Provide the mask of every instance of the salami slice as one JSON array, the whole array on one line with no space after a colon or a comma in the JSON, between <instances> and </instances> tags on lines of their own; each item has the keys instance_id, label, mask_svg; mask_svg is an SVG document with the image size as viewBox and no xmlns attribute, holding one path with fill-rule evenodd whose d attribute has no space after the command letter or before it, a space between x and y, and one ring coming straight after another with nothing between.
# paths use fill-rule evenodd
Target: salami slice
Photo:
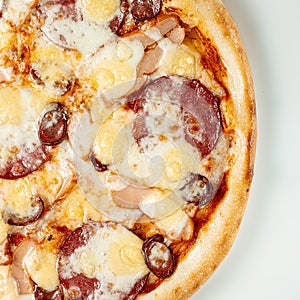
<instances>
[{"instance_id":1,"label":"salami slice","mask_svg":"<svg viewBox=\"0 0 300 300\"><path fill-rule=\"evenodd\" d=\"M135 19L139 20L137 21L142 21L146 19L150 19L155 17L161 10L162 4L162 0L133 0L132 5L131 12Z\"/></svg>"},{"instance_id":2,"label":"salami slice","mask_svg":"<svg viewBox=\"0 0 300 300\"><path fill-rule=\"evenodd\" d=\"M118 35L122 36L138 28L138 24L143 21L154 18L158 15L161 10L162 4L162 0L137 0L131 1L125 0L121 0L120 4L120 8L116 16L111 20L110 25L111 30Z\"/></svg>"},{"instance_id":3,"label":"salami slice","mask_svg":"<svg viewBox=\"0 0 300 300\"><path fill-rule=\"evenodd\" d=\"M49 147L41 145L37 146L32 149L27 148L24 144L17 150L19 152L15 155L10 153L0 164L0 178L9 179L15 179L23 177L37 170L43 164L50 159Z\"/></svg>"},{"instance_id":4,"label":"salami slice","mask_svg":"<svg viewBox=\"0 0 300 300\"><path fill-rule=\"evenodd\" d=\"M137 141L146 136L147 131L149 136L157 132L158 124L167 123L169 128L168 128L170 135L175 129L184 128L184 137L186 141L198 149L203 157L208 155L215 147L222 131L221 117L217 100L210 91L197 80L192 80L176 76L172 77L161 77L153 81L145 87L136 95L128 99L133 105L134 112L137 112L137 119L134 123L133 129L133 133ZM177 111L171 124L165 120L169 110ZM162 107L159 120L157 116L157 107ZM143 115L148 121L140 121ZM180 106L180 114L177 113ZM151 122L150 118L155 120Z\"/></svg>"},{"instance_id":5,"label":"salami slice","mask_svg":"<svg viewBox=\"0 0 300 300\"><path fill-rule=\"evenodd\" d=\"M86 299L88 296L94 299L103 297L103 299L135 299L145 285L149 271L145 264L142 253L142 248L143 242L135 235L121 225L113 222L92 222L83 225L75 230L67 237L60 250L58 266L59 278L61 283L64 287L67 299Z\"/></svg>"}]
</instances>

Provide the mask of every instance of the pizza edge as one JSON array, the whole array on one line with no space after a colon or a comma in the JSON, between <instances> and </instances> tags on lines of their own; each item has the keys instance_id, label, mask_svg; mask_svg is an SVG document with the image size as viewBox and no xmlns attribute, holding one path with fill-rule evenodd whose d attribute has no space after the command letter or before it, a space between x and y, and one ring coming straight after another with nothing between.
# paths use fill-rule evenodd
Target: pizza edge
<instances>
[{"instance_id":1,"label":"pizza edge","mask_svg":"<svg viewBox=\"0 0 300 300\"><path fill-rule=\"evenodd\" d=\"M158 287L150 293L139 296L138 299L186 299L202 286L224 259L232 246L239 229L247 203L251 184L254 172L254 165L256 150L256 108L253 84L249 62L242 41L235 23L221 1L215 0L203 0L199 1L193 0L171 0L168 4L184 8L181 12L184 21L189 25L198 27L208 37L217 48L227 69L227 86L230 96L229 100L233 106L227 110L221 108L223 116L230 118L233 123L229 125L234 130L235 141L231 151L235 155L234 162L230 168L227 178L227 191L208 221L205 226L201 228L196 241L192 248L184 258L178 264L177 269L171 278L166 280ZM232 116L232 108L234 116Z\"/></svg>"}]
</instances>

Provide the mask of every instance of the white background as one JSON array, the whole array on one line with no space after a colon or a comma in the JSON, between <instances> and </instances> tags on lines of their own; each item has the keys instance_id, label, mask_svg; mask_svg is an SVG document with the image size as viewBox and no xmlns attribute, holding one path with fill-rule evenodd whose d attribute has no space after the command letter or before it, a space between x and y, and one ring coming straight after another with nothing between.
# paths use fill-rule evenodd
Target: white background
<instances>
[{"instance_id":1,"label":"white background","mask_svg":"<svg viewBox=\"0 0 300 300\"><path fill-rule=\"evenodd\" d=\"M258 126L258 133L257 156L254 181L246 213L237 238L231 251L222 264L208 281L190 300L300 300L300 135L300 0L223 0L224 4L234 18L244 42L252 70L256 93Z\"/></svg>"}]
</instances>

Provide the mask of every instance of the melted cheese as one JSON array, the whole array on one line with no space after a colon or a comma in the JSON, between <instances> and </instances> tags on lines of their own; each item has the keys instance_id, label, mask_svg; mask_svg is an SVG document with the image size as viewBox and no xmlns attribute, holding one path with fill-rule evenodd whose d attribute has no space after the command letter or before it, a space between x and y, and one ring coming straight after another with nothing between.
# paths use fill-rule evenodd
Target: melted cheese
<instances>
[{"instance_id":1,"label":"melted cheese","mask_svg":"<svg viewBox=\"0 0 300 300\"><path fill-rule=\"evenodd\" d=\"M199 76L199 72L200 64L199 66L200 59L200 55L185 45L180 45L173 43L168 39L164 39L158 44L164 51L164 56L162 59L161 65L157 72L154 76L160 76L164 74L171 75L175 75L184 76L190 78L196 78Z\"/></svg>"},{"instance_id":2,"label":"melted cheese","mask_svg":"<svg viewBox=\"0 0 300 300\"><path fill-rule=\"evenodd\" d=\"M107 21L111 20L114 15L115 15L118 8L119 8L120 2L119 0L80 0L80 4L84 14L91 20L95 22L99 22Z\"/></svg>"},{"instance_id":3,"label":"melted cheese","mask_svg":"<svg viewBox=\"0 0 300 300\"><path fill-rule=\"evenodd\" d=\"M155 189L154 189L151 194L143 198L143 199L139 206L142 211L148 216L152 219L156 220L158 219L162 219L174 213L182 204L172 193L168 192L162 192L161 190Z\"/></svg>"},{"instance_id":4,"label":"melted cheese","mask_svg":"<svg viewBox=\"0 0 300 300\"><path fill-rule=\"evenodd\" d=\"M147 274L149 271L145 264L142 254L141 249L143 242L139 238L122 226L118 225L109 226L105 224L104 227L97 228L96 234L83 246L76 249L69 257L64 259L64 271L62 275L65 279L69 278L73 272L78 274L82 273L90 278L96 278L101 282L100 291L104 293L106 299L119 299L119 295L120 291L125 292L129 292L132 288L135 282Z\"/></svg>"},{"instance_id":5,"label":"melted cheese","mask_svg":"<svg viewBox=\"0 0 300 300\"><path fill-rule=\"evenodd\" d=\"M7 87L5 88L0 88L0 133L1 137L0 160L0 167L3 167L7 161L13 157L22 157L28 153L33 151L36 149L36 145L40 145L38 134L38 120L40 115L46 104L50 102L51 100L48 95L36 90L24 88L13 88Z\"/></svg>"},{"instance_id":6,"label":"melted cheese","mask_svg":"<svg viewBox=\"0 0 300 300\"><path fill-rule=\"evenodd\" d=\"M59 222L61 226L66 226L72 230L86 222L90 220L98 221L102 220L102 216L90 203L85 196L81 193L80 189L74 189L61 203L57 204L55 211L55 217Z\"/></svg>"},{"instance_id":7,"label":"melted cheese","mask_svg":"<svg viewBox=\"0 0 300 300\"><path fill-rule=\"evenodd\" d=\"M6 211L23 216L30 215L32 199L32 196L35 195L35 191L33 190L31 185L27 178L22 178L13 181L5 180L0 180L1 195L0 205L3 210L4 206Z\"/></svg>"},{"instance_id":8,"label":"melted cheese","mask_svg":"<svg viewBox=\"0 0 300 300\"><path fill-rule=\"evenodd\" d=\"M88 74L85 73L86 69L86 62L84 62L85 67L82 70L82 76L91 82L96 89L104 94L104 97L111 101L124 95L129 92L134 85L136 78L136 69L144 54L144 49L141 42L136 40L131 41L127 39L123 39L122 41L114 42L106 45L97 52L88 62Z\"/></svg>"},{"instance_id":9,"label":"melted cheese","mask_svg":"<svg viewBox=\"0 0 300 300\"><path fill-rule=\"evenodd\" d=\"M27 176L30 183L34 187L36 191L43 199L46 203L50 205L58 199L63 198L67 193L71 191L75 184L75 171L74 166L72 160L72 152L70 147L67 142L63 142L59 147L58 151L54 152L50 162L46 162L43 168Z\"/></svg>"},{"instance_id":10,"label":"melted cheese","mask_svg":"<svg viewBox=\"0 0 300 300\"><path fill-rule=\"evenodd\" d=\"M48 291L53 291L58 287L59 283L56 264L57 264L57 256L52 253L40 248L38 248L34 253L34 254L27 258L25 262L25 267L31 278L38 286Z\"/></svg>"},{"instance_id":11,"label":"melted cheese","mask_svg":"<svg viewBox=\"0 0 300 300\"><path fill-rule=\"evenodd\" d=\"M2 218L0 218L0 245L6 240L8 232L10 228L11 227L7 224L3 222Z\"/></svg>"},{"instance_id":12,"label":"melted cheese","mask_svg":"<svg viewBox=\"0 0 300 300\"><path fill-rule=\"evenodd\" d=\"M125 110L122 108L113 111L100 127L95 141L94 147L94 151L96 156L99 161L104 164L108 164L119 163L124 160L126 153L128 141L128 137L126 133L126 127L132 123L134 116L134 112Z\"/></svg>"},{"instance_id":13,"label":"melted cheese","mask_svg":"<svg viewBox=\"0 0 300 300\"><path fill-rule=\"evenodd\" d=\"M61 19L57 17L61 8L60 5L53 5L46 13L47 17L43 26L42 25L42 29L46 36L51 40L60 46L71 49L75 49L79 51L84 54L92 53L99 47L106 43L115 39L114 35L109 28L107 23L101 24L95 24L87 19L75 21L70 18L65 17Z\"/></svg>"},{"instance_id":14,"label":"melted cheese","mask_svg":"<svg viewBox=\"0 0 300 300\"><path fill-rule=\"evenodd\" d=\"M192 220L182 209L178 209L177 211L170 215L162 219L155 222L155 223L158 227L159 228L164 231L168 238L172 240L188 240L192 238L193 234L194 224Z\"/></svg>"},{"instance_id":15,"label":"melted cheese","mask_svg":"<svg viewBox=\"0 0 300 300\"><path fill-rule=\"evenodd\" d=\"M0 299L3 300L15 300L19 299L17 289L17 285L15 281L11 278L10 279L9 273L10 267L8 266L0 266Z\"/></svg>"},{"instance_id":16,"label":"melted cheese","mask_svg":"<svg viewBox=\"0 0 300 300\"><path fill-rule=\"evenodd\" d=\"M20 0L5 0L6 4L6 6L4 11L3 18L8 21L15 25L19 25L23 22L24 22L30 11L31 6L32 6L35 1L33 0L26 0L28 1Z\"/></svg>"},{"instance_id":17,"label":"melted cheese","mask_svg":"<svg viewBox=\"0 0 300 300\"><path fill-rule=\"evenodd\" d=\"M32 67L41 81L44 83L47 90L55 95L61 95L65 92L66 88L70 81L72 81L74 76L74 66L76 62L76 57L74 54L73 56L57 46L40 38L36 41L35 46L31 52L31 61Z\"/></svg>"}]
</instances>

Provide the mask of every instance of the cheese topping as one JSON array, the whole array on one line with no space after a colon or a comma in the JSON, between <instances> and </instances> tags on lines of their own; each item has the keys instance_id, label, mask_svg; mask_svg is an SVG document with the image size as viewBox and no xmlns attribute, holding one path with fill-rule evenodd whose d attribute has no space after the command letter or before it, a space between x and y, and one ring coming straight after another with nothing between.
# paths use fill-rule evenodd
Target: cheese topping
<instances>
[{"instance_id":1,"label":"cheese topping","mask_svg":"<svg viewBox=\"0 0 300 300\"><path fill-rule=\"evenodd\" d=\"M89 278L95 278L101 282L99 293L103 292L105 299L118 299L120 291L127 293L132 289L134 283L146 275L149 271L145 264L141 250L143 242L136 236L121 225L115 225L103 224L103 227L96 227L96 232L88 241L84 246L78 248L68 257L63 258L63 273L60 275L65 279L71 278L75 274L83 274Z\"/></svg>"},{"instance_id":2,"label":"cheese topping","mask_svg":"<svg viewBox=\"0 0 300 300\"><path fill-rule=\"evenodd\" d=\"M26 156L30 153L33 152L40 143L38 136L38 120L41 112L46 104L51 101L47 96L47 95L40 92L24 88L19 88L8 87L4 88L0 88L0 132L1 136L0 161L0 168L3 168L8 160L15 156L20 158Z\"/></svg>"},{"instance_id":3,"label":"cheese topping","mask_svg":"<svg viewBox=\"0 0 300 300\"><path fill-rule=\"evenodd\" d=\"M48 291L53 291L58 287L59 283L57 271L56 266L57 262L57 258L54 254L43 249L38 248L34 253L34 254L27 258L25 262L25 266L30 276L34 282L38 284L38 286Z\"/></svg>"},{"instance_id":4,"label":"cheese topping","mask_svg":"<svg viewBox=\"0 0 300 300\"><path fill-rule=\"evenodd\" d=\"M188 204L182 199L182 190L192 174L200 174L207 177L216 193L224 172L228 149L228 138L222 133L214 150L203 158L198 149L187 142L182 111L175 94L154 90L142 104L143 125L148 133L139 140L134 135L137 112L125 103L129 95L134 97L136 91L158 77L175 75L191 79L200 79L215 95L224 96L225 92L209 70L204 70L199 53L185 44L183 27L174 19L172 27L165 32L153 21L139 27L141 35L135 33L117 37L110 28L111 22L121 21L124 2L119 0L34 1L10 0L0 2L0 116L0 170L5 169L8 161L20 161L41 146L39 138L39 118L49 102L60 102L65 106L68 116L67 135L64 141L52 147L50 160L45 162L42 167L19 179L0 179L0 208L2 212L22 217L32 215L32 196L40 197L45 207L41 217L32 224L14 226L6 224L5 218L0 217L0 245L6 241L8 235L17 241L12 242L12 252L23 235L38 247L25 259L25 273L41 288L50 292L78 273L90 279L98 279L101 299L116 300L120 298L121 293L129 293L135 284L150 272L142 255L143 240L132 232L138 231L143 239L158 233L165 236L168 244L191 240L194 235L194 217L198 208L188 215ZM79 227L101 221L103 225L82 238L87 241L78 247L61 261L63 267L58 275L58 260L63 242ZM10 278L11 267L0 265L0 299L18 299L26 296L18 294L18 282ZM156 245L151 251L149 259L156 263L156 258L166 260L167 256ZM149 63L145 58L156 48L160 54L149 56L156 60L146 73L141 68ZM95 169L91 159L92 154L105 168L101 171ZM129 15L125 15L125 26L135 23L129 8ZM147 221L149 231L142 231L137 223ZM37 3L39 17L29 10ZM57 120L47 123L48 129L54 127ZM27 296L34 299L33 292Z\"/></svg>"},{"instance_id":5,"label":"cheese topping","mask_svg":"<svg viewBox=\"0 0 300 300\"><path fill-rule=\"evenodd\" d=\"M103 21L107 21L111 19L115 14L120 5L120 1L118 0L80 0L80 3L83 10L83 13L91 20L95 22Z\"/></svg>"}]
</instances>

